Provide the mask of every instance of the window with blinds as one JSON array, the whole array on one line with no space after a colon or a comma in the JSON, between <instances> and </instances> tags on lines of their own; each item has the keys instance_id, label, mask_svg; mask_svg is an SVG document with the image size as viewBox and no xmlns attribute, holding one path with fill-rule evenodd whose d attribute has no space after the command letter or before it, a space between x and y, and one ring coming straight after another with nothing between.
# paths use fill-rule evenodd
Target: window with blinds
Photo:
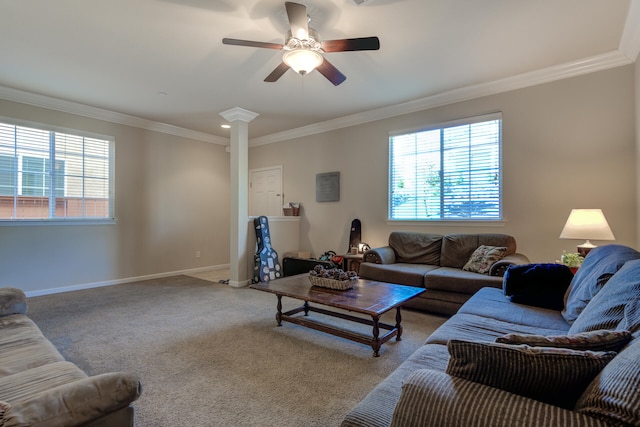
<instances>
[{"instance_id":1,"label":"window with blinds","mask_svg":"<svg viewBox=\"0 0 640 427\"><path fill-rule=\"evenodd\" d=\"M25 220L80 220L113 219L113 175L112 171L113 157L113 138L87 136L73 132L64 132L0 122L0 220L18 221Z\"/></svg>"},{"instance_id":2,"label":"window with blinds","mask_svg":"<svg viewBox=\"0 0 640 427\"><path fill-rule=\"evenodd\" d=\"M390 220L502 220L501 127L501 114L492 114L454 122L414 132L391 135L389 139L389 210L388 215Z\"/></svg>"}]
</instances>

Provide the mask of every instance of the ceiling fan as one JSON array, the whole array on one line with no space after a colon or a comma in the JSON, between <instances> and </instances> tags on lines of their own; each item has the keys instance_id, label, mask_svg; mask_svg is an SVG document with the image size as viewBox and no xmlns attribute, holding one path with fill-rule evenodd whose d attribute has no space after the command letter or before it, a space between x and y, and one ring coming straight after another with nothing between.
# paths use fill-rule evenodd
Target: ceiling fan
<instances>
[{"instance_id":1,"label":"ceiling fan","mask_svg":"<svg viewBox=\"0 0 640 427\"><path fill-rule=\"evenodd\" d=\"M223 38L222 44L284 50L282 62L265 78L264 82L275 82L290 68L299 74L304 75L316 69L333 84L337 86L346 80L346 76L343 74L324 57L322 53L329 52L358 51L365 50L378 50L380 46L378 37L371 37L355 38L321 41L317 32L313 29L308 27L309 18L307 14L306 6L292 2L285 2L285 5L290 27L283 44L243 40L228 38Z\"/></svg>"}]
</instances>

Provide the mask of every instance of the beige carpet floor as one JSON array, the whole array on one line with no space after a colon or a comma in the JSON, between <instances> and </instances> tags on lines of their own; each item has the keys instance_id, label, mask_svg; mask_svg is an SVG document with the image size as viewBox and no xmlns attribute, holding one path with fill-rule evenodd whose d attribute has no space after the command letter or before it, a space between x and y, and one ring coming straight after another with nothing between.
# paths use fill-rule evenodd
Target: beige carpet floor
<instances>
[{"instance_id":1,"label":"beige carpet floor","mask_svg":"<svg viewBox=\"0 0 640 427\"><path fill-rule=\"evenodd\" d=\"M346 413L376 385L409 356L446 318L403 310L404 336L401 342L393 340L382 346L381 357L373 358L370 347L288 323L278 328L275 321L276 299L274 295L246 288L237 289L218 283L188 276L177 276L33 298L28 299L30 316L65 357L92 375L112 371L133 371L142 378L143 394L135 404L137 427L193 426L338 426ZM285 310L300 305L295 300L283 299ZM388 312L382 320L393 324L394 314Z\"/></svg>"}]
</instances>

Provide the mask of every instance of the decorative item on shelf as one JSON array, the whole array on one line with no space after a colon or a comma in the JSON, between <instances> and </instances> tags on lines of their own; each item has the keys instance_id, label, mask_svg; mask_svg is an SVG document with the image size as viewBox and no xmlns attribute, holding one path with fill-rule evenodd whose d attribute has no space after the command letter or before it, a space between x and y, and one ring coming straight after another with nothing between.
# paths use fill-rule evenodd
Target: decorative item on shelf
<instances>
[{"instance_id":1,"label":"decorative item on shelf","mask_svg":"<svg viewBox=\"0 0 640 427\"><path fill-rule=\"evenodd\" d=\"M300 214L300 203L298 202L290 202L290 204L293 210L293 216L299 216Z\"/></svg>"},{"instance_id":2,"label":"decorative item on shelf","mask_svg":"<svg viewBox=\"0 0 640 427\"><path fill-rule=\"evenodd\" d=\"M561 262L569 268L573 274L575 274L584 261L584 257L578 253L568 253L564 250L561 258Z\"/></svg>"},{"instance_id":3,"label":"decorative item on shelf","mask_svg":"<svg viewBox=\"0 0 640 427\"><path fill-rule=\"evenodd\" d=\"M300 212L300 203L298 202L288 202L283 205L283 208L284 216L299 216Z\"/></svg>"},{"instance_id":4,"label":"decorative item on shelf","mask_svg":"<svg viewBox=\"0 0 640 427\"><path fill-rule=\"evenodd\" d=\"M583 257L587 255L590 250L596 246L589 240L616 240L601 209L572 209L572 210L560 235L560 239L576 239L580 240L585 239L584 243L577 246L578 253Z\"/></svg>"},{"instance_id":5,"label":"decorative item on shelf","mask_svg":"<svg viewBox=\"0 0 640 427\"><path fill-rule=\"evenodd\" d=\"M358 253L362 254L367 251L370 250L370 246L366 243L363 242L358 244Z\"/></svg>"},{"instance_id":6,"label":"decorative item on shelf","mask_svg":"<svg viewBox=\"0 0 640 427\"><path fill-rule=\"evenodd\" d=\"M309 280L312 285L337 290L344 290L351 289L358 278L357 274L352 271L343 271L342 269L336 268L327 269L320 265L316 265L309 273Z\"/></svg>"}]
</instances>

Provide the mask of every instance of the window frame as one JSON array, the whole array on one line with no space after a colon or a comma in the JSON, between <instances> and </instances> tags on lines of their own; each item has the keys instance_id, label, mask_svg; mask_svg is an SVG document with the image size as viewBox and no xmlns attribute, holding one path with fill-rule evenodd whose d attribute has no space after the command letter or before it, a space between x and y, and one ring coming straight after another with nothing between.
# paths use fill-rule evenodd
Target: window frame
<instances>
[{"instance_id":1,"label":"window frame","mask_svg":"<svg viewBox=\"0 0 640 427\"><path fill-rule=\"evenodd\" d=\"M442 122L435 123L413 128L391 131L388 135L388 171L387 178L388 182L387 203L387 224L417 224L442 225L444 226L453 224L463 226L502 226L506 221L504 214L504 199L503 195L504 185L503 174L504 170L503 159L503 123L502 112L499 111L480 115L473 116ZM494 120L499 120L498 176L499 183L498 194L499 207L498 208L498 216L494 218L473 217L469 218L392 218L393 178L394 169L392 147L392 138L400 136L445 129L447 128L474 124Z\"/></svg>"},{"instance_id":2,"label":"window frame","mask_svg":"<svg viewBox=\"0 0 640 427\"><path fill-rule=\"evenodd\" d=\"M108 170L108 217L81 217L77 216L71 217L27 218L0 218L0 226L30 226L53 225L107 225L116 223L115 178L115 137L98 133L85 131L80 129L67 128L43 123L24 120L8 117L0 116L0 122L7 125L30 128L51 133L58 133L85 138L95 139L107 141L109 146L108 149L109 165ZM16 181L22 180L20 176L16 176ZM59 162L54 157L54 162ZM51 162L51 158L47 158Z\"/></svg>"}]
</instances>

